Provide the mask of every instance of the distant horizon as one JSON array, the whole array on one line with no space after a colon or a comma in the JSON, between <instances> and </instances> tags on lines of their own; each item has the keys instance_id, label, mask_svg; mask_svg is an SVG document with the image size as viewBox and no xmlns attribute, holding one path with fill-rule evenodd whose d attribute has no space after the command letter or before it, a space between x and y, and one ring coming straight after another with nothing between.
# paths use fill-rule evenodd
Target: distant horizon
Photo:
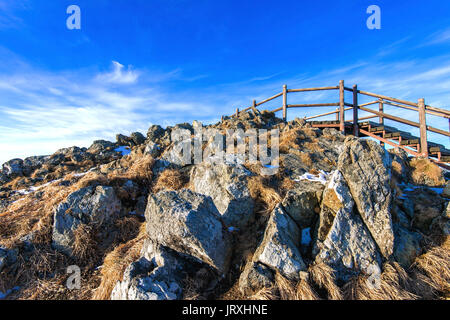
<instances>
[{"instance_id":1,"label":"distant horizon","mask_svg":"<svg viewBox=\"0 0 450 320\"><path fill-rule=\"evenodd\" d=\"M386 0L349 2L322 1L320 5L301 1L248 1L232 1L136 0L53 2L38 0L0 1L0 107L0 164L14 158L51 154L59 149L73 146L88 147L96 139L115 141L115 134L146 133L151 124L165 126L198 120L206 124L219 121L221 116L233 114L236 108L248 107L253 99L259 101L279 92L284 84L291 88L333 86L343 79L348 87L358 83L360 89L415 102L422 97L428 105L449 110L450 105L450 15L450 4L435 0L407 5ZM337 92L298 94L288 103L337 102ZM68 7L73 4L79 6L81 13L81 30L69 30L66 25ZM368 17L367 8L374 3L381 9L381 30L369 30L366 24ZM287 120L332 111L332 107L289 111ZM411 111L387 107L388 113L417 121L417 115ZM448 131L448 121L428 116L430 125ZM448 137L431 134L429 140L450 148ZM418 136L418 130L385 122ZM278 100L266 106L271 109L281 106ZM351 103L351 96L345 98Z\"/></svg>"}]
</instances>

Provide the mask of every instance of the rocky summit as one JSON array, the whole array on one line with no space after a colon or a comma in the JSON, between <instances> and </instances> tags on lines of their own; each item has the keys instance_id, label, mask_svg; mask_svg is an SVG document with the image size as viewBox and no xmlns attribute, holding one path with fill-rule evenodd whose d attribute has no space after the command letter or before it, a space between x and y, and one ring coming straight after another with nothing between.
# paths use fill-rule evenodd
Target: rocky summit
<instances>
[{"instance_id":1,"label":"rocky summit","mask_svg":"<svg viewBox=\"0 0 450 320\"><path fill-rule=\"evenodd\" d=\"M71 147L58 150L52 155L9 160L0 167L0 298L5 299L159 300L178 299L357 299L447 299L450 295L450 192L449 173L426 158L411 158L402 150L386 149L375 141L343 135L333 128L313 128L301 118L286 123L270 112L251 111L224 118L219 123L204 125L197 121L164 128L153 124L146 133L118 134L115 142L97 140L89 148ZM219 151L227 139L228 130L236 132L236 137L249 145L242 153ZM268 142L265 147L251 142L251 130L262 132ZM252 160L252 149L274 160L270 164ZM215 136L198 137L198 131L215 130ZM192 160L198 152L203 155L202 161ZM278 130L278 136L269 136L272 129Z\"/></svg>"}]
</instances>

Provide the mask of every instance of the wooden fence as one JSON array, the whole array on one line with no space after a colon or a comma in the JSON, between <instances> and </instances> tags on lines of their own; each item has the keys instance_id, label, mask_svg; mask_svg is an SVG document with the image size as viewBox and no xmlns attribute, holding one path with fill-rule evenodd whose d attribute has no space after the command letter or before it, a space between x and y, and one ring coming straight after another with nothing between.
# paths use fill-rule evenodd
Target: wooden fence
<instances>
[{"instance_id":1,"label":"wooden fence","mask_svg":"<svg viewBox=\"0 0 450 320\"><path fill-rule=\"evenodd\" d=\"M296 89L289 89L284 85L281 92L259 102L253 101L252 105L240 111L238 107L234 116L236 116L241 112L246 112L253 109L266 103L280 97L282 98L282 102L281 107L269 111L276 112L282 111L282 116L283 120L287 121L287 111L291 108L332 107L338 107L333 111L303 118L309 120L335 114L338 123L334 125L342 132L345 133L346 126L351 125L353 130L353 135L358 136L362 133L371 137L371 133L360 128L359 122L363 120L378 118L380 124L384 125L384 118L420 129L420 155L428 157L428 145L427 132L434 132L445 136L450 137L450 132L433 127L427 124L426 115L428 114L448 119L450 129L450 111L443 109L434 107L426 104L424 98L418 99L417 103L359 90L356 84L351 88L345 86L342 79L337 86ZM288 93L294 93L320 91L335 90L339 92L339 102L308 104L288 104ZM401 108L418 112L419 116L419 123L396 116L385 113L384 108L385 105ZM376 98L376 100L358 105L358 100L360 95ZM353 95L352 103L345 102L345 91L351 92ZM346 122L345 111L349 110L353 110L353 115L351 120ZM358 115L360 110L372 114L363 118ZM367 107L377 105L379 110L374 110ZM386 143L392 144L388 140Z\"/></svg>"}]
</instances>

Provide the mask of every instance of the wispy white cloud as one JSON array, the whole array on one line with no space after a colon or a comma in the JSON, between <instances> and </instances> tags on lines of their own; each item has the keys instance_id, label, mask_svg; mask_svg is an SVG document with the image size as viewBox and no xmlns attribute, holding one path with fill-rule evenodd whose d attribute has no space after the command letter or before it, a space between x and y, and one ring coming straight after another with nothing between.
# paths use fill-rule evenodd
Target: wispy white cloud
<instances>
[{"instance_id":1,"label":"wispy white cloud","mask_svg":"<svg viewBox=\"0 0 450 320\"><path fill-rule=\"evenodd\" d=\"M450 28L449 28L437 32L428 37L427 41L424 42L423 46L435 45L440 44L446 43L450 43Z\"/></svg>"},{"instance_id":2,"label":"wispy white cloud","mask_svg":"<svg viewBox=\"0 0 450 320\"><path fill-rule=\"evenodd\" d=\"M123 65L116 61L113 61L113 71L97 75L97 79L100 81L105 81L110 83L123 84L131 84L137 81L139 76L138 72L132 69L132 66L128 66L127 68Z\"/></svg>"},{"instance_id":3,"label":"wispy white cloud","mask_svg":"<svg viewBox=\"0 0 450 320\"><path fill-rule=\"evenodd\" d=\"M24 10L30 10L30 4L28 0L17 0L13 1L5 0L0 0L0 29L7 29L23 27L24 23L23 19L20 16L20 12Z\"/></svg>"}]
</instances>

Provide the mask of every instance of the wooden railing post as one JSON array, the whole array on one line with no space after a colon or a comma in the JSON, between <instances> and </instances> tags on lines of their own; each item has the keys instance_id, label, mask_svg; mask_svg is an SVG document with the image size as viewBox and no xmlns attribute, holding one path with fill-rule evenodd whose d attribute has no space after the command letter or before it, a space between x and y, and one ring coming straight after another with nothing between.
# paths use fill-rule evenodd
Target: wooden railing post
<instances>
[{"instance_id":1,"label":"wooden railing post","mask_svg":"<svg viewBox=\"0 0 450 320\"><path fill-rule=\"evenodd\" d=\"M359 133L358 114L358 95L357 86L356 83L353 87L353 134L355 137L359 137Z\"/></svg>"},{"instance_id":2,"label":"wooden railing post","mask_svg":"<svg viewBox=\"0 0 450 320\"><path fill-rule=\"evenodd\" d=\"M337 110L336 115L336 121L339 121L340 115L339 108L336 108L336 112Z\"/></svg>"},{"instance_id":3,"label":"wooden railing post","mask_svg":"<svg viewBox=\"0 0 450 320\"><path fill-rule=\"evenodd\" d=\"M384 113L384 104L382 99L380 99L379 102L379 112ZM384 120L383 116L380 116L379 119L379 123L380 125L384 125Z\"/></svg>"},{"instance_id":4,"label":"wooden railing post","mask_svg":"<svg viewBox=\"0 0 450 320\"><path fill-rule=\"evenodd\" d=\"M344 110L345 106L344 91L344 80L340 80L339 85L339 92L340 100L339 98L340 108L340 129L341 133L345 133L345 115Z\"/></svg>"},{"instance_id":5,"label":"wooden railing post","mask_svg":"<svg viewBox=\"0 0 450 320\"><path fill-rule=\"evenodd\" d=\"M236 108L236 117L238 117L239 113L239 108Z\"/></svg>"},{"instance_id":6,"label":"wooden railing post","mask_svg":"<svg viewBox=\"0 0 450 320\"><path fill-rule=\"evenodd\" d=\"M287 119L287 85L283 85L283 119L286 123Z\"/></svg>"},{"instance_id":7,"label":"wooden railing post","mask_svg":"<svg viewBox=\"0 0 450 320\"><path fill-rule=\"evenodd\" d=\"M428 157L428 153L427 132L426 118L425 107L425 100L422 98L418 100L419 117L420 129L420 142L421 148L420 152L424 157Z\"/></svg>"}]
</instances>

